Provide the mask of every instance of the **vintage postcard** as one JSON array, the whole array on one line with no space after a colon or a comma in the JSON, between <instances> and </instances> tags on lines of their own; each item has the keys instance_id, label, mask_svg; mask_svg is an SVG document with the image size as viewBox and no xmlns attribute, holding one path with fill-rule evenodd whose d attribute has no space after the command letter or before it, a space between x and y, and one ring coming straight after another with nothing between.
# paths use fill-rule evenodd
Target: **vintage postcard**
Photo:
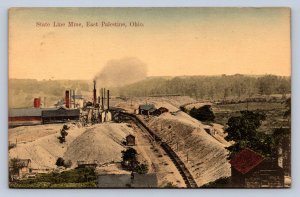
<instances>
[{"instance_id":1,"label":"vintage postcard","mask_svg":"<svg viewBox=\"0 0 300 197\"><path fill-rule=\"evenodd\" d=\"M193 8L10 8L9 13L9 113L8 126L9 188L15 188L287 188L291 187L291 57L290 24L291 10L287 8Z\"/></svg>"}]
</instances>

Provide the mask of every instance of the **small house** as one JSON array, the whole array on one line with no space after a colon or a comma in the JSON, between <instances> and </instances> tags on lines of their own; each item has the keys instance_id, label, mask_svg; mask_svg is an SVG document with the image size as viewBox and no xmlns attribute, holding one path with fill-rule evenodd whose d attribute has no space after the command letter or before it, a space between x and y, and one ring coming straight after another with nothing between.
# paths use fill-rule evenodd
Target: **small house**
<instances>
[{"instance_id":1,"label":"small house","mask_svg":"<svg viewBox=\"0 0 300 197\"><path fill-rule=\"evenodd\" d=\"M12 176L19 178L23 178L27 175L32 172L31 165L31 160L29 159L14 159L16 160L11 160L9 164L9 169Z\"/></svg>"},{"instance_id":2,"label":"small house","mask_svg":"<svg viewBox=\"0 0 300 197\"><path fill-rule=\"evenodd\" d=\"M135 136L131 134L130 133L127 137L126 135L126 145L129 146L135 146Z\"/></svg>"},{"instance_id":3,"label":"small house","mask_svg":"<svg viewBox=\"0 0 300 197\"><path fill-rule=\"evenodd\" d=\"M238 152L230 162L231 166L231 181L233 187L256 188L273 188L284 187L284 172L282 168L278 166L277 162L275 160L267 159L250 149L247 148L239 152Z\"/></svg>"}]
</instances>

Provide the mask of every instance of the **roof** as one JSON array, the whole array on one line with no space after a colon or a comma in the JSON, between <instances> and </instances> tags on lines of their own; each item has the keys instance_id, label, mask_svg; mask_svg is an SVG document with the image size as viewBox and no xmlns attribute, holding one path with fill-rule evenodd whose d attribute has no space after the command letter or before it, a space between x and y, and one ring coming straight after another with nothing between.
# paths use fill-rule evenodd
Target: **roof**
<instances>
[{"instance_id":1,"label":"roof","mask_svg":"<svg viewBox=\"0 0 300 197\"><path fill-rule=\"evenodd\" d=\"M258 165L264 160L264 157L250 149L246 148L236 154L232 160L230 162L231 166L241 173L244 174L248 173L250 171Z\"/></svg>"},{"instance_id":2,"label":"roof","mask_svg":"<svg viewBox=\"0 0 300 197\"><path fill-rule=\"evenodd\" d=\"M130 138L135 138L135 136L131 134L130 134L126 136L126 139L132 137Z\"/></svg>"},{"instance_id":3,"label":"roof","mask_svg":"<svg viewBox=\"0 0 300 197\"><path fill-rule=\"evenodd\" d=\"M28 167L31 162L31 160L29 159L19 159L16 161L16 165L20 167ZM10 166L11 168L13 164L11 163L13 162L10 162Z\"/></svg>"},{"instance_id":4,"label":"roof","mask_svg":"<svg viewBox=\"0 0 300 197\"><path fill-rule=\"evenodd\" d=\"M61 108L55 108L55 110L51 109L52 110L43 110L42 113L42 117L57 117L74 116L79 116L80 114L80 110L78 109L67 109L63 107L59 107Z\"/></svg>"},{"instance_id":5,"label":"roof","mask_svg":"<svg viewBox=\"0 0 300 197\"><path fill-rule=\"evenodd\" d=\"M42 115L42 111L46 109L44 108L13 108L9 109L9 117L27 117L31 116L40 117ZM47 108L47 110L49 109L53 109L53 108ZM54 110L55 109L57 108L54 108Z\"/></svg>"},{"instance_id":6,"label":"roof","mask_svg":"<svg viewBox=\"0 0 300 197\"><path fill-rule=\"evenodd\" d=\"M143 110L147 110L147 111L151 110L155 110L155 106L152 104L148 104L144 105L139 105L139 109Z\"/></svg>"}]
</instances>

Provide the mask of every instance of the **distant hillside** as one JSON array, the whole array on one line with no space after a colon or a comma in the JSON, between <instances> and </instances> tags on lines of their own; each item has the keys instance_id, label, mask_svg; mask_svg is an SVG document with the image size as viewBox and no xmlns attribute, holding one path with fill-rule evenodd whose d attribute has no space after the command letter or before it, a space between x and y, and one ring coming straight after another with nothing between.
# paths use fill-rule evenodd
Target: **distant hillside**
<instances>
[{"instance_id":1,"label":"distant hillside","mask_svg":"<svg viewBox=\"0 0 300 197\"><path fill-rule=\"evenodd\" d=\"M138 97L142 96L169 95L174 95L179 94L185 96L189 96L195 99L219 100L233 97L240 98L244 98L259 94L261 95L278 94L283 94L290 93L291 89L291 84L290 77L285 77L270 75L258 76L239 75L205 76L181 76L177 77L161 76L154 76L132 84L119 87L110 88L112 96L131 96ZM30 79L9 79L9 107L31 107L33 104L33 97L46 97L46 102L48 106L52 105L64 97L64 91L67 89L74 89L83 92L92 92L92 81L84 80L45 80L41 81ZM100 80L97 85L98 90L102 87Z\"/></svg>"},{"instance_id":2,"label":"distant hillside","mask_svg":"<svg viewBox=\"0 0 300 197\"><path fill-rule=\"evenodd\" d=\"M234 97L241 98L250 97L254 95L287 94L291 92L291 84L290 77L286 77L270 75L256 76L252 76L236 74L237 75L208 76L183 76L170 78L164 77L151 77L133 84L124 86L117 89L118 94L126 96L145 96L171 94L178 94L192 97L196 99L205 99L214 100L225 99L229 97Z\"/></svg>"},{"instance_id":3,"label":"distant hillside","mask_svg":"<svg viewBox=\"0 0 300 197\"><path fill-rule=\"evenodd\" d=\"M60 99L64 97L64 91L67 89L72 89L84 91L88 91L91 87L92 88L89 81L77 80L44 80L40 81L32 79L9 79L9 107L33 107L33 98L38 97L42 98L46 97L46 104L49 106L55 104Z\"/></svg>"}]
</instances>

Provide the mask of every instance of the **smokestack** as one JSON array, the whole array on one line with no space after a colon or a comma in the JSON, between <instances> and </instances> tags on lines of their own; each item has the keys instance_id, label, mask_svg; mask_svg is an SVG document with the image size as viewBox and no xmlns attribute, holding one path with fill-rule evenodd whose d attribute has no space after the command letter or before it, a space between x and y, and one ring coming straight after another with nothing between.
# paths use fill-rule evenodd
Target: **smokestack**
<instances>
[{"instance_id":1,"label":"smokestack","mask_svg":"<svg viewBox=\"0 0 300 197\"><path fill-rule=\"evenodd\" d=\"M100 96L98 96L98 102L100 105Z\"/></svg>"},{"instance_id":2,"label":"smokestack","mask_svg":"<svg viewBox=\"0 0 300 197\"><path fill-rule=\"evenodd\" d=\"M109 98L110 100L109 95L109 90L107 90L107 110L109 110Z\"/></svg>"},{"instance_id":3,"label":"smokestack","mask_svg":"<svg viewBox=\"0 0 300 197\"><path fill-rule=\"evenodd\" d=\"M44 109L46 106L46 97L44 97Z\"/></svg>"},{"instance_id":4,"label":"smokestack","mask_svg":"<svg viewBox=\"0 0 300 197\"><path fill-rule=\"evenodd\" d=\"M70 94L69 90L66 90L65 93L65 106L66 108L70 108Z\"/></svg>"},{"instance_id":5,"label":"smokestack","mask_svg":"<svg viewBox=\"0 0 300 197\"><path fill-rule=\"evenodd\" d=\"M95 106L97 101L96 88L96 82L94 79L94 83L93 96L93 105Z\"/></svg>"},{"instance_id":6,"label":"smokestack","mask_svg":"<svg viewBox=\"0 0 300 197\"><path fill-rule=\"evenodd\" d=\"M41 103L40 98L34 98L34 108L40 108Z\"/></svg>"},{"instance_id":7,"label":"smokestack","mask_svg":"<svg viewBox=\"0 0 300 197\"><path fill-rule=\"evenodd\" d=\"M101 88L101 101L102 111L104 108L104 97L103 88Z\"/></svg>"}]
</instances>

